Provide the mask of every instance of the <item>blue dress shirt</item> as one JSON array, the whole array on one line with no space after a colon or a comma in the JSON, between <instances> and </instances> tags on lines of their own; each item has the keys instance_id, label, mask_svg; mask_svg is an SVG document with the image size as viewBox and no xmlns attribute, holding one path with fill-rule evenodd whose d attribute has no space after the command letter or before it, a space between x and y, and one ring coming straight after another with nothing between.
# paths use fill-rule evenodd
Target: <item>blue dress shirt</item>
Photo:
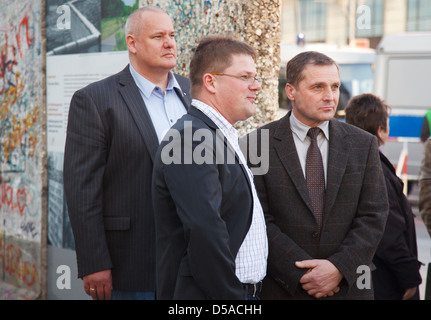
<instances>
[{"instance_id":1,"label":"blue dress shirt","mask_svg":"<svg viewBox=\"0 0 431 320\"><path fill-rule=\"evenodd\" d=\"M168 84L164 93L160 87L155 85L151 82L139 74L130 63L130 72L140 92L148 111L152 121L160 143L166 133L173 124L187 112L186 108L177 94L174 88L178 88L182 93L182 91L173 73L169 71L168 78Z\"/></svg>"}]
</instances>

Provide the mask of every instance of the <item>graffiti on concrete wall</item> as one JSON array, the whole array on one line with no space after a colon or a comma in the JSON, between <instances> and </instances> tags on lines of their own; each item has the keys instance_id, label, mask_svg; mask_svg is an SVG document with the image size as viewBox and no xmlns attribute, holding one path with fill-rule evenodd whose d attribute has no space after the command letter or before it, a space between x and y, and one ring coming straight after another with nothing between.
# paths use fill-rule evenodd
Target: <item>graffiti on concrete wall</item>
<instances>
[{"instance_id":1,"label":"graffiti on concrete wall","mask_svg":"<svg viewBox=\"0 0 431 320\"><path fill-rule=\"evenodd\" d=\"M42 235L42 194L44 165L43 161L45 148L43 128L43 69L41 29L41 1L28 0L16 1L0 0L0 299L32 299L38 297L41 291L41 250L45 241Z\"/></svg>"}]
</instances>

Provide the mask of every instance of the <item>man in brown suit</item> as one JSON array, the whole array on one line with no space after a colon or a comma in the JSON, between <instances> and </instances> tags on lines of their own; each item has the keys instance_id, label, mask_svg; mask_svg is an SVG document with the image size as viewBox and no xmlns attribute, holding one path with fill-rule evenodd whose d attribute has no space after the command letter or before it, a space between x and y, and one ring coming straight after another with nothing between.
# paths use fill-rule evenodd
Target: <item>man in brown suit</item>
<instances>
[{"instance_id":1,"label":"man in brown suit","mask_svg":"<svg viewBox=\"0 0 431 320\"><path fill-rule=\"evenodd\" d=\"M318 52L304 52L293 58L287 65L287 78L286 93L292 104L292 110L286 116L259 129L256 134L263 152L268 152L269 168L265 175L255 175L255 182L266 218L269 246L268 269L263 286L262 299L306 299L310 298L373 299L373 290L370 284L372 258L382 235L388 211L387 194L379 158L378 145L375 137L355 127L333 119L338 102L340 83L338 65L330 58ZM306 176L306 154L311 141L306 132L313 127L320 127L317 143L322 157L323 167L322 173L323 207L321 216L317 216L312 203L317 196L310 196ZM264 139L269 132L269 141Z\"/></svg>"}]
</instances>

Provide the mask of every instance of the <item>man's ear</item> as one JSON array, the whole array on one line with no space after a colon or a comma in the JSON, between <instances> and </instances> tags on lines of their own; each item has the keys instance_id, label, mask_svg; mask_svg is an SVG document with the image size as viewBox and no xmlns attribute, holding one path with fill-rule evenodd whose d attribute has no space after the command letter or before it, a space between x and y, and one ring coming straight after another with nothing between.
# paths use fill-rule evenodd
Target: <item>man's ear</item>
<instances>
[{"instance_id":1,"label":"man's ear","mask_svg":"<svg viewBox=\"0 0 431 320\"><path fill-rule=\"evenodd\" d=\"M216 91L216 81L214 76L208 73L205 73L203 77L203 84L207 91L214 94Z\"/></svg>"},{"instance_id":2,"label":"man's ear","mask_svg":"<svg viewBox=\"0 0 431 320\"><path fill-rule=\"evenodd\" d=\"M136 54L137 50L136 49L136 44L135 39L133 35L130 34L126 36L126 42L128 49L131 53Z\"/></svg>"},{"instance_id":3,"label":"man's ear","mask_svg":"<svg viewBox=\"0 0 431 320\"><path fill-rule=\"evenodd\" d=\"M287 83L285 87L285 91L288 99L292 101L296 100L295 99L295 94L296 90L294 86L292 84L288 83Z\"/></svg>"}]
</instances>

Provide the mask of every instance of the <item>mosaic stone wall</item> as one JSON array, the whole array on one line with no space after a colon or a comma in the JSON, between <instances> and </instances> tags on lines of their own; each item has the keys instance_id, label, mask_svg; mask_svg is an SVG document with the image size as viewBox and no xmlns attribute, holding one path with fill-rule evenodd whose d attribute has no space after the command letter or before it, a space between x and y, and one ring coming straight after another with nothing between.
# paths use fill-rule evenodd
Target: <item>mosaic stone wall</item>
<instances>
[{"instance_id":1,"label":"mosaic stone wall","mask_svg":"<svg viewBox=\"0 0 431 320\"><path fill-rule=\"evenodd\" d=\"M265 80L256 102L258 107L255 116L243 122L236 124L241 136L278 117L278 76L280 61L280 0L237 0L225 0L203 1L194 0L168 1L140 0L140 6L151 5L157 5L167 12L171 17L176 28L178 53L179 58L176 72L183 75L187 76L192 50L203 36L214 34L231 35L254 46L258 52L259 57L257 63L258 74Z\"/></svg>"},{"instance_id":2,"label":"mosaic stone wall","mask_svg":"<svg viewBox=\"0 0 431 320\"><path fill-rule=\"evenodd\" d=\"M46 156L44 98L44 61L41 16L43 12L43 1L27 0L16 1L0 0L0 205L0 300L31 299L43 297L45 284L46 236L44 227L46 216L46 174L45 163Z\"/></svg>"}]
</instances>

